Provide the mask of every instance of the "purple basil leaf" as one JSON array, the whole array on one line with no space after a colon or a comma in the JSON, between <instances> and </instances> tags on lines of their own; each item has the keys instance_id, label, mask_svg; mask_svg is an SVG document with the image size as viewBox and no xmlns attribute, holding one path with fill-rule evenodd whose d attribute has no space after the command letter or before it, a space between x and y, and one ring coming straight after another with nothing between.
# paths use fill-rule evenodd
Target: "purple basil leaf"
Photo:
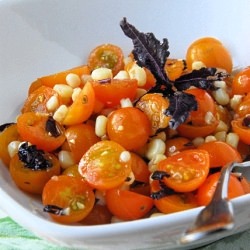
<instances>
[{"instance_id":1,"label":"purple basil leaf","mask_svg":"<svg viewBox=\"0 0 250 250\"><path fill-rule=\"evenodd\" d=\"M195 98L196 97L192 95L184 92L176 91L173 95L168 97L170 102L169 108L165 111L166 116L171 116L170 123L169 121L169 126L171 129L175 129L181 124L186 121L191 111L197 110L197 103Z\"/></svg>"},{"instance_id":2,"label":"purple basil leaf","mask_svg":"<svg viewBox=\"0 0 250 250\"><path fill-rule=\"evenodd\" d=\"M214 81L221 80L222 80L229 75L223 70L215 68L205 68L205 67L198 70L194 70L190 73L183 75L179 78L175 80L174 85L175 86L177 90L181 91L187 89L192 86L203 89L208 90L216 90L216 88L214 85Z\"/></svg>"},{"instance_id":3,"label":"purple basil leaf","mask_svg":"<svg viewBox=\"0 0 250 250\"><path fill-rule=\"evenodd\" d=\"M169 49L168 40L164 38L162 43L158 40L156 38L153 33L144 33L140 32L132 25L127 22L126 18L122 18L124 19L119 23L125 35L132 39L133 44L134 48L132 52L139 66L148 68L152 73L155 77L158 83L170 84L169 80L165 72L164 67L167 58L170 54L168 50Z\"/></svg>"}]
</instances>

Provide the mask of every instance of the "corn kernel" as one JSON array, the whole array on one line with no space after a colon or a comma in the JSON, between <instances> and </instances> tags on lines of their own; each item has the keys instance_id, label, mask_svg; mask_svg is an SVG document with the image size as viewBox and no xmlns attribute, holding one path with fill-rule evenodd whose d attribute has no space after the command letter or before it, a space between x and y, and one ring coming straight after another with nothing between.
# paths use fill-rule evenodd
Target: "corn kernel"
<instances>
[{"instance_id":1,"label":"corn kernel","mask_svg":"<svg viewBox=\"0 0 250 250\"><path fill-rule=\"evenodd\" d=\"M81 83L81 79L80 78L77 74L71 73L69 73L66 77L66 83L73 88L74 88L78 87Z\"/></svg>"}]
</instances>

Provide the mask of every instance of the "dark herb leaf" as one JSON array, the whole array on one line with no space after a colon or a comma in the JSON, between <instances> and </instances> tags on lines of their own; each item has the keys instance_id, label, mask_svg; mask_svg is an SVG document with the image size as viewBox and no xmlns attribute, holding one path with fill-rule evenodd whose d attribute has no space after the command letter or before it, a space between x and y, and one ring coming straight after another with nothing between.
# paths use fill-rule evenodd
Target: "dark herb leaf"
<instances>
[{"instance_id":1,"label":"dark herb leaf","mask_svg":"<svg viewBox=\"0 0 250 250\"><path fill-rule=\"evenodd\" d=\"M216 90L216 88L213 83L217 80L222 80L229 75L223 70L215 68L205 68L205 67L198 70L194 70L190 73L183 75L179 78L175 80L174 85L175 86L177 90L181 91L187 89L192 86L203 89L208 90Z\"/></svg>"},{"instance_id":2,"label":"dark herb leaf","mask_svg":"<svg viewBox=\"0 0 250 250\"><path fill-rule=\"evenodd\" d=\"M57 123L53 118L52 116L49 116L47 121L46 123L45 130L52 136L56 138L57 137L61 135L62 134L58 124Z\"/></svg>"},{"instance_id":3,"label":"dark herb leaf","mask_svg":"<svg viewBox=\"0 0 250 250\"><path fill-rule=\"evenodd\" d=\"M127 22L126 18L122 18L124 19L119 23L125 35L132 39L133 45L134 43L134 48L132 52L138 64L142 67L146 67L152 72L156 79L158 83L170 84L167 76L164 70L164 66L167 58L170 54L168 50L169 49L168 40L164 38L162 43L156 39L153 33L144 33L140 32L132 25Z\"/></svg>"},{"instance_id":4,"label":"dark herb leaf","mask_svg":"<svg viewBox=\"0 0 250 250\"><path fill-rule=\"evenodd\" d=\"M191 111L197 110L197 103L195 97L192 95L184 92L176 91L173 95L168 97L170 102L169 108L166 110L165 114L172 117L170 121L169 122L169 126L171 129L175 129L181 124L186 121Z\"/></svg>"},{"instance_id":5,"label":"dark herb leaf","mask_svg":"<svg viewBox=\"0 0 250 250\"><path fill-rule=\"evenodd\" d=\"M33 170L45 170L51 167L52 165L51 161L50 161L47 159L45 157L44 151L40 150L37 149L35 145L31 145L29 146L27 142L20 144L20 146L18 152L18 156L20 160L21 161L26 165L24 166Z\"/></svg>"}]
</instances>

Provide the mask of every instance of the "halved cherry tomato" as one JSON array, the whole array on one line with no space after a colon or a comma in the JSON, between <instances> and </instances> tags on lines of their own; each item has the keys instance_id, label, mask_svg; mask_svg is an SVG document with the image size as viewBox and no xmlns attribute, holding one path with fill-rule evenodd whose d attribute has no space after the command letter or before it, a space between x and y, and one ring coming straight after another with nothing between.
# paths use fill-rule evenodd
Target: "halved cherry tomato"
<instances>
[{"instance_id":1,"label":"halved cherry tomato","mask_svg":"<svg viewBox=\"0 0 250 250\"><path fill-rule=\"evenodd\" d=\"M205 150L209 153L210 161L210 167L213 168L217 167L221 167L231 162L242 162L242 158L239 152L233 147L225 142L221 141L211 141L198 146L198 149L201 149Z\"/></svg>"},{"instance_id":2,"label":"halved cherry tomato","mask_svg":"<svg viewBox=\"0 0 250 250\"><path fill-rule=\"evenodd\" d=\"M29 95L24 104L21 111L22 113L29 112L35 112L46 113L50 113L46 106L47 103L49 99L53 96L57 97L59 106L61 103L59 94L54 90L52 88L48 87L42 85L42 86L35 90Z\"/></svg>"},{"instance_id":3,"label":"halved cherry tomato","mask_svg":"<svg viewBox=\"0 0 250 250\"><path fill-rule=\"evenodd\" d=\"M220 172L216 172L216 173L209 175L203 184L198 188L197 195L197 201L200 206L203 206L208 205L212 198L220 176ZM231 174L230 176L228 188L228 198L231 199L242 195L245 194L243 187L240 182L235 176Z\"/></svg>"},{"instance_id":4,"label":"halved cherry tomato","mask_svg":"<svg viewBox=\"0 0 250 250\"><path fill-rule=\"evenodd\" d=\"M0 158L6 166L9 166L10 160L11 158L9 154L8 147L9 143L13 141L17 141L21 139L17 130L17 125L13 123L9 126L5 128L1 133L0 131Z\"/></svg>"},{"instance_id":5,"label":"halved cherry tomato","mask_svg":"<svg viewBox=\"0 0 250 250\"><path fill-rule=\"evenodd\" d=\"M174 137L176 138L167 139L165 143L166 147L165 154L166 156L170 156L175 154L181 151L194 148L194 146L190 140L184 137Z\"/></svg>"},{"instance_id":6,"label":"halved cherry tomato","mask_svg":"<svg viewBox=\"0 0 250 250\"><path fill-rule=\"evenodd\" d=\"M184 72L186 68L186 64L185 60L179 59L181 60L176 59L172 59L168 58L165 64L164 69L166 71L168 78L172 81L174 81L181 76Z\"/></svg>"},{"instance_id":7,"label":"halved cherry tomato","mask_svg":"<svg viewBox=\"0 0 250 250\"><path fill-rule=\"evenodd\" d=\"M91 83L87 82L84 86L79 94L69 108L65 118L63 119L62 124L69 126L69 125L73 125L82 123L88 119L91 115L93 112L95 104L95 94Z\"/></svg>"},{"instance_id":8,"label":"halved cherry tomato","mask_svg":"<svg viewBox=\"0 0 250 250\"><path fill-rule=\"evenodd\" d=\"M93 145L100 140L99 137L96 136L94 127L90 125L86 124L77 124L79 125L74 125L69 127L65 130L65 134L70 150L75 161L76 162L78 163L85 152Z\"/></svg>"},{"instance_id":9,"label":"halved cherry tomato","mask_svg":"<svg viewBox=\"0 0 250 250\"><path fill-rule=\"evenodd\" d=\"M113 189L111 189L106 192L106 198L107 206L113 215L123 220L133 220L141 218L147 214L152 208L153 206L153 202L152 198L136 193L132 192L128 190L124 190L117 188Z\"/></svg>"},{"instance_id":10,"label":"halved cherry tomato","mask_svg":"<svg viewBox=\"0 0 250 250\"><path fill-rule=\"evenodd\" d=\"M45 153L44 157L51 163L51 166L43 169L36 169L29 167L31 166L26 166L26 164L19 159L18 154L14 155L10 162L10 166L9 167L10 173L14 181L19 188L27 192L34 194L42 194L42 191L45 185L49 180L52 176L61 174L60 173L61 169L60 170L60 165L58 160L53 154Z\"/></svg>"},{"instance_id":11,"label":"halved cherry tomato","mask_svg":"<svg viewBox=\"0 0 250 250\"><path fill-rule=\"evenodd\" d=\"M247 120L250 118L244 117L243 118L239 118L231 121L232 128L233 132L234 132L238 135L240 140L244 143L248 145L250 144L250 129L247 125L250 122L246 122L246 126L245 124L244 126L244 120L247 119Z\"/></svg>"},{"instance_id":12,"label":"halved cherry tomato","mask_svg":"<svg viewBox=\"0 0 250 250\"><path fill-rule=\"evenodd\" d=\"M210 168L209 159L209 155L207 151L198 149L189 149L169 157L163 160L158 163L157 170L162 171L166 173L166 177L163 178L163 182L164 182L166 186L178 192L190 192L196 190L205 180L209 172L209 166Z\"/></svg>"},{"instance_id":13,"label":"halved cherry tomato","mask_svg":"<svg viewBox=\"0 0 250 250\"><path fill-rule=\"evenodd\" d=\"M241 118L246 116L246 115L250 114L250 100L248 97L247 99L243 99L243 101L239 103L240 104L236 107L235 111L235 115L236 113L237 117Z\"/></svg>"},{"instance_id":14,"label":"halved cherry tomato","mask_svg":"<svg viewBox=\"0 0 250 250\"><path fill-rule=\"evenodd\" d=\"M125 152L126 155L128 153L122 146L117 143L113 141L100 141L90 147L90 148L83 156L80 161L79 166L79 170L80 174L84 177L91 186L97 189L104 190L114 188L120 185L124 182L131 172L131 157L123 159L121 154Z\"/></svg>"},{"instance_id":15,"label":"halved cherry tomato","mask_svg":"<svg viewBox=\"0 0 250 250\"><path fill-rule=\"evenodd\" d=\"M178 212L186 210L197 207L197 204L196 199L193 193L189 192L185 193L181 193L171 194L165 196L158 199L154 199L154 204L160 212L167 214L170 213ZM153 180L150 185L151 185L151 192L153 193L159 191L160 189L159 181L157 180Z\"/></svg>"},{"instance_id":16,"label":"halved cherry tomato","mask_svg":"<svg viewBox=\"0 0 250 250\"><path fill-rule=\"evenodd\" d=\"M245 95L250 92L250 67L248 67L242 70L234 76L232 83L232 94L235 95Z\"/></svg>"},{"instance_id":17,"label":"halved cherry tomato","mask_svg":"<svg viewBox=\"0 0 250 250\"><path fill-rule=\"evenodd\" d=\"M126 108L121 108L114 111L108 116L107 127L107 133L109 138L114 141L118 143L128 150L135 150L145 145L149 138L151 128L150 126L150 122L148 118L142 111L137 108L133 107L124 107Z\"/></svg>"},{"instance_id":18,"label":"halved cherry tomato","mask_svg":"<svg viewBox=\"0 0 250 250\"><path fill-rule=\"evenodd\" d=\"M151 93L143 96L140 99L136 104L136 107L143 111L148 117L151 122L151 135L155 134L157 130L162 129L168 127L169 121L172 118L169 116L165 116L164 112L169 106L169 101L166 97L165 99L161 94L155 93Z\"/></svg>"},{"instance_id":19,"label":"halved cherry tomato","mask_svg":"<svg viewBox=\"0 0 250 250\"><path fill-rule=\"evenodd\" d=\"M112 214L109 210L106 205L101 205L97 203L96 203L91 211L81 222L82 224L87 225L95 225L108 224L111 222Z\"/></svg>"},{"instance_id":20,"label":"halved cherry tomato","mask_svg":"<svg viewBox=\"0 0 250 250\"><path fill-rule=\"evenodd\" d=\"M131 161L132 159L131 165L132 171L134 175L136 181L143 182L143 183L147 183L149 182L149 178L151 173L150 172L147 164L145 160L140 156L135 153L131 152L130 151L131 157Z\"/></svg>"},{"instance_id":21,"label":"halved cherry tomato","mask_svg":"<svg viewBox=\"0 0 250 250\"><path fill-rule=\"evenodd\" d=\"M66 84L66 76L70 73L72 73L77 75L80 77L83 75L90 75L90 70L88 66L86 65L81 65L67 70L50 75L44 76L31 83L29 90L29 94L41 86L45 86L53 88L55 84Z\"/></svg>"},{"instance_id":22,"label":"halved cherry tomato","mask_svg":"<svg viewBox=\"0 0 250 250\"><path fill-rule=\"evenodd\" d=\"M61 126L47 114L30 112L26 112L18 116L17 121L17 129L22 139L31 143L32 144L36 145L38 149L41 149L50 152L60 147L65 141L64 128Z\"/></svg>"},{"instance_id":23,"label":"halved cherry tomato","mask_svg":"<svg viewBox=\"0 0 250 250\"><path fill-rule=\"evenodd\" d=\"M198 39L192 43L190 45L187 50L186 54L186 58L187 66L189 70L192 70L192 63L196 61L200 61L204 63L207 67L213 67L225 69L228 73L232 73L232 59L230 54L226 47L222 44L219 40L212 37L204 37L199 39Z\"/></svg>"},{"instance_id":24,"label":"halved cherry tomato","mask_svg":"<svg viewBox=\"0 0 250 250\"><path fill-rule=\"evenodd\" d=\"M64 170L62 173L62 175L67 175L75 177L79 177L83 178L82 177L79 172L78 169L78 165L76 164L74 165L72 165L68 167L65 169Z\"/></svg>"},{"instance_id":25,"label":"halved cherry tomato","mask_svg":"<svg viewBox=\"0 0 250 250\"><path fill-rule=\"evenodd\" d=\"M110 79L108 82L104 83L97 81L91 81L95 94L96 98L100 101L107 107L114 107L121 104L120 103L121 99L128 98L132 101L135 99L137 86L137 80L133 79Z\"/></svg>"},{"instance_id":26,"label":"halved cherry tomato","mask_svg":"<svg viewBox=\"0 0 250 250\"><path fill-rule=\"evenodd\" d=\"M123 69L124 65L123 59L124 59L123 53L120 47L117 46L113 44L102 44L93 49L90 53L88 59L88 65L91 71L92 71L97 68L103 67L111 69L114 76L121 70Z\"/></svg>"},{"instance_id":27,"label":"halved cherry tomato","mask_svg":"<svg viewBox=\"0 0 250 250\"><path fill-rule=\"evenodd\" d=\"M95 201L95 196L93 191L86 181L81 178L63 175L52 177L46 184L43 190L42 197L42 202L45 207L45 211L50 212L50 216L56 221L62 223L71 223L78 222L84 219L91 211L94 205ZM55 211L60 214L53 213ZM67 212L62 212L66 209Z\"/></svg>"}]
</instances>

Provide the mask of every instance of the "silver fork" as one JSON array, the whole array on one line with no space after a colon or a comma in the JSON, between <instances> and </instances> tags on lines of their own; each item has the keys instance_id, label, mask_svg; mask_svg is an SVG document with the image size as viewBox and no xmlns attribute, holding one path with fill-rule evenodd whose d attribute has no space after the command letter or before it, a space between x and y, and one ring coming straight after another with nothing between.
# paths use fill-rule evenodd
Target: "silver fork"
<instances>
[{"instance_id":1,"label":"silver fork","mask_svg":"<svg viewBox=\"0 0 250 250\"><path fill-rule=\"evenodd\" d=\"M221 173L215 192L211 201L199 214L193 226L190 227L181 238L180 241L182 243L189 243L200 239L209 234L223 230L231 230L234 226L234 220L233 207L231 202L227 198L229 177L231 172L234 167L250 167L250 160L242 163L231 163L226 165L222 168Z\"/></svg>"}]
</instances>

